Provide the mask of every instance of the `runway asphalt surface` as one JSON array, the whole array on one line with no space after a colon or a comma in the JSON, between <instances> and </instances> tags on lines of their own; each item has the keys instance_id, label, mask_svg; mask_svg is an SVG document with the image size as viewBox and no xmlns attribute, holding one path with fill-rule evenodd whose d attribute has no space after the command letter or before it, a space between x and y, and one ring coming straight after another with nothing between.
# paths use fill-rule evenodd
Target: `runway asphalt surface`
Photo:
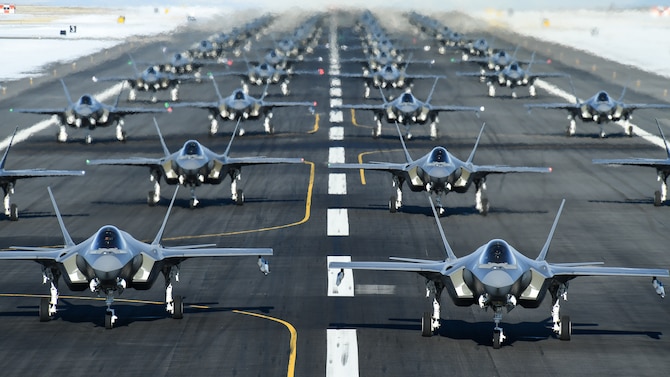
<instances>
[{"instance_id":1,"label":"runway asphalt surface","mask_svg":"<svg viewBox=\"0 0 670 377\"><path fill-rule=\"evenodd\" d=\"M57 318L49 323L38 322L38 296L48 294L36 262L0 262L0 363L3 375L144 375L324 376L329 363L347 361L327 359L326 329L356 329L360 376L525 375L660 375L669 367L670 303L657 297L648 278L581 277L571 282L567 301L560 307L573 321L572 341L561 341L551 332L550 299L536 309L518 308L504 315L502 325L508 338L499 350L492 349L493 314L474 307L456 307L443 295L442 328L433 338L421 338L420 314L429 307L422 277L408 273L355 271L356 286L377 287L382 295L361 289L352 297L327 297L327 255L350 255L356 261L385 260L390 256L443 259L444 250L425 194L406 191L403 211L391 215L386 204L392 192L390 174L367 172L362 186L359 171L347 171L347 195L328 195L328 147L345 147L346 162L355 162L362 152L366 161L404 161L394 127L385 124L381 139L371 138L372 114L343 113L344 140L328 140L330 76L292 79L289 97L271 93L269 100L318 101L315 115L304 109L275 109L275 136L264 135L261 120L246 124L247 134L234 140L231 156L304 157L306 164L244 168L240 187L245 191L246 204L236 207L230 198L229 181L196 189L202 207L190 210L188 189L181 188L165 232L164 245L214 243L225 247L274 247L268 277L258 271L255 258L192 259L184 262L174 292L184 296L186 307L183 320L172 320L165 311L162 279L149 291L126 290L114 304L120 320L112 331L104 329L104 303L88 292L70 292L63 283ZM604 262L606 266L669 268L668 206L653 207L653 192L658 189L654 169L592 165L591 158L665 157L665 151L639 137L628 138L616 124L602 140L595 125L578 123L575 137L565 137L566 113L536 109L529 115L522 104L565 101L540 89L532 99L522 87L516 100L503 88L495 99L487 97L485 84L454 73L478 68L447 62L451 56L415 48L414 59L436 58L435 66L410 65L409 72L445 74L430 103L487 107L478 119L471 113L440 114L440 140L430 141L427 126L417 128L407 146L416 159L438 144L466 160L483 121L487 125L475 158L476 163L553 167L553 173L492 176L487 181L491 210L485 218L474 209L474 192L448 195L441 223L457 256L466 255L492 238L503 238L534 259L545 241L562 198L567 202L547 258L551 262ZM157 207L146 206L149 171L143 168L85 165L86 158L161 157L162 150L150 115L126 117L127 143L116 142L113 128L94 130L92 145L84 144L84 132L70 131L71 142L57 144L53 126L12 147L5 168L86 169L85 177L18 181L12 201L19 205L19 222L0 219L0 247L60 245L63 240L45 187L51 186L72 238L79 243L105 224L115 224L138 239L153 240L175 187L163 185L163 199ZM85 92L97 93L112 85L93 82L90 77L128 73L127 58L118 51L130 51L137 60L158 59L164 40L122 47L108 59L45 78L0 98L3 135L45 119L41 116L8 112L10 108L58 107L66 105L58 78L63 76L74 99ZM207 137L207 111L177 108L156 118L171 152L195 138L214 151L224 152L235 124L221 123L217 136ZM537 69L569 73L581 97L604 88L617 98L623 84L538 51L555 62ZM664 80L600 59L597 68L624 72L641 86L628 88L625 101L655 103L664 99L643 90ZM348 209L349 236L327 237L327 209ZM667 128L667 111L645 110L636 112L632 123L656 135L655 117ZM181 86L181 101L213 100L214 89L206 82ZM185 48L221 28L185 30L173 37L172 46ZM342 103L361 103L363 87L356 79L342 79ZM356 45L352 16L338 16L338 44ZM421 37L413 44L409 26L387 29L388 33L420 48L428 42ZM306 69L327 68L328 48L314 52L326 61L299 63ZM417 80L413 93L425 100L433 82ZM239 85L238 79L218 79L223 95ZM570 92L566 79L549 79L550 83ZM327 43L331 16L327 16L321 41ZM340 58L360 56L360 50L340 51ZM271 46L271 39L266 36L252 46ZM445 14L444 24L458 24L454 15ZM358 71L358 64L346 64L340 71ZM280 23L277 29L292 32L294 25Z\"/></svg>"}]
</instances>

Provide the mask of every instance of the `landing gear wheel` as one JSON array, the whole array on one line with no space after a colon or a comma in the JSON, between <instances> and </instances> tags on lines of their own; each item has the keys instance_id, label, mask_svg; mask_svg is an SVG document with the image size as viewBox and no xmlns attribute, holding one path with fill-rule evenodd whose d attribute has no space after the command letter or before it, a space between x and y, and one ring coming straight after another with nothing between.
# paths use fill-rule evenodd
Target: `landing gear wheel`
<instances>
[{"instance_id":1,"label":"landing gear wheel","mask_svg":"<svg viewBox=\"0 0 670 377\"><path fill-rule=\"evenodd\" d=\"M90 135L86 135L85 139L85 143L87 144L91 144L92 142L92 136Z\"/></svg>"},{"instance_id":2,"label":"landing gear wheel","mask_svg":"<svg viewBox=\"0 0 670 377\"><path fill-rule=\"evenodd\" d=\"M235 202L236 205L241 206L243 205L245 199L244 195L243 190L237 190L237 196Z\"/></svg>"},{"instance_id":3,"label":"landing gear wheel","mask_svg":"<svg viewBox=\"0 0 670 377\"><path fill-rule=\"evenodd\" d=\"M108 329L108 330L113 328L113 317L112 313L108 312L106 312L105 317L105 328Z\"/></svg>"},{"instance_id":4,"label":"landing gear wheel","mask_svg":"<svg viewBox=\"0 0 670 377\"><path fill-rule=\"evenodd\" d=\"M174 312L172 316L173 319L182 319L183 317L183 308L184 310L183 300L182 296L175 296L174 299L173 303L174 307Z\"/></svg>"},{"instance_id":5,"label":"landing gear wheel","mask_svg":"<svg viewBox=\"0 0 670 377\"><path fill-rule=\"evenodd\" d=\"M430 337L433 335L432 324L432 317L430 312L424 312L422 318L421 324L422 336L425 337Z\"/></svg>"},{"instance_id":6,"label":"landing gear wheel","mask_svg":"<svg viewBox=\"0 0 670 377\"><path fill-rule=\"evenodd\" d=\"M391 196L389 200L389 211L392 213L396 213L398 209L396 205L397 200L396 196Z\"/></svg>"},{"instance_id":7,"label":"landing gear wheel","mask_svg":"<svg viewBox=\"0 0 670 377\"><path fill-rule=\"evenodd\" d=\"M121 136L121 138L117 139L123 143L125 143L127 140L127 133L124 131L122 131Z\"/></svg>"},{"instance_id":8,"label":"landing gear wheel","mask_svg":"<svg viewBox=\"0 0 670 377\"><path fill-rule=\"evenodd\" d=\"M489 208L489 202L487 198L482 198L481 202L482 206L481 216L485 216L488 214Z\"/></svg>"},{"instance_id":9,"label":"landing gear wheel","mask_svg":"<svg viewBox=\"0 0 670 377\"><path fill-rule=\"evenodd\" d=\"M569 341L571 338L572 326L571 321L569 316L565 315L561 317L560 325L559 338L559 339L565 341Z\"/></svg>"},{"instance_id":10,"label":"landing gear wheel","mask_svg":"<svg viewBox=\"0 0 670 377\"><path fill-rule=\"evenodd\" d=\"M195 198L191 198L189 202L189 208L192 209L196 208L197 207L197 203Z\"/></svg>"},{"instance_id":11,"label":"landing gear wheel","mask_svg":"<svg viewBox=\"0 0 670 377\"><path fill-rule=\"evenodd\" d=\"M9 219L12 221L18 221L18 208L16 204L11 204L10 208L10 212Z\"/></svg>"},{"instance_id":12,"label":"landing gear wheel","mask_svg":"<svg viewBox=\"0 0 670 377\"><path fill-rule=\"evenodd\" d=\"M661 194L661 192L659 191L655 191L654 196L654 206L658 206L657 207L662 205Z\"/></svg>"},{"instance_id":13,"label":"landing gear wheel","mask_svg":"<svg viewBox=\"0 0 670 377\"><path fill-rule=\"evenodd\" d=\"M494 329L493 340L493 348L496 349L500 349L501 345L502 331L498 329L496 329L495 331Z\"/></svg>"},{"instance_id":14,"label":"landing gear wheel","mask_svg":"<svg viewBox=\"0 0 670 377\"><path fill-rule=\"evenodd\" d=\"M39 312L39 318L40 322L46 322L50 321L51 318L49 314L49 298L44 297L40 299Z\"/></svg>"},{"instance_id":15,"label":"landing gear wheel","mask_svg":"<svg viewBox=\"0 0 670 377\"><path fill-rule=\"evenodd\" d=\"M157 203L154 199L155 195L155 191L153 190L152 190L148 192L147 199L147 204L152 207L156 205Z\"/></svg>"},{"instance_id":16,"label":"landing gear wheel","mask_svg":"<svg viewBox=\"0 0 670 377\"><path fill-rule=\"evenodd\" d=\"M627 136L632 137L634 136L633 127L634 126L628 126L627 130L628 132L627 131Z\"/></svg>"}]
</instances>

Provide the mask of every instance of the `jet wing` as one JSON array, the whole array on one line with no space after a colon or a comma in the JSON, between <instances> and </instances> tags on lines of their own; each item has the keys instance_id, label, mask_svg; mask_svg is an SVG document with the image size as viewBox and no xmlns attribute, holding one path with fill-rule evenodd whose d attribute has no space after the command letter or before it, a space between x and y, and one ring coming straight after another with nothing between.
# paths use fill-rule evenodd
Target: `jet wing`
<instances>
[{"instance_id":1,"label":"jet wing","mask_svg":"<svg viewBox=\"0 0 670 377\"><path fill-rule=\"evenodd\" d=\"M30 113L36 114L55 115L62 114L68 109L64 108L43 108L41 109L14 109L10 110L13 111L21 113Z\"/></svg>"},{"instance_id":2,"label":"jet wing","mask_svg":"<svg viewBox=\"0 0 670 377\"><path fill-rule=\"evenodd\" d=\"M100 159L88 160L86 161L87 165L116 165L139 166L153 166L162 165L165 159L134 157L136 158L122 159Z\"/></svg>"},{"instance_id":3,"label":"jet wing","mask_svg":"<svg viewBox=\"0 0 670 377\"><path fill-rule=\"evenodd\" d=\"M638 109L663 109L670 108L670 105L666 104L632 104L626 103L622 105L625 111L632 111Z\"/></svg>"},{"instance_id":4,"label":"jet wing","mask_svg":"<svg viewBox=\"0 0 670 377\"><path fill-rule=\"evenodd\" d=\"M374 162L357 164L345 163L329 163L328 167L330 168L355 169L376 170L387 171L396 174L396 173L405 172L409 169L409 165L405 163L396 163Z\"/></svg>"},{"instance_id":5,"label":"jet wing","mask_svg":"<svg viewBox=\"0 0 670 377\"><path fill-rule=\"evenodd\" d=\"M218 112L219 106L219 102L180 102L176 103L171 103L170 106L174 108L181 107L190 107L195 108L208 109L213 110Z\"/></svg>"},{"instance_id":6,"label":"jet wing","mask_svg":"<svg viewBox=\"0 0 670 377\"><path fill-rule=\"evenodd\" d=\"M542 104L525 104L524 106L528 109L536 108L551 109L560 109L573 110L577 110L581 107L580 106L579 104L571 103L546 103Z\"/></svg>"},{"instance_id":7,"label":"jet wing","mask_svg":"<svg viewBox=\"0 0 670 377\"><path fill-rule=\"evenodd\" d=\"M486 165L473 165L472 168L471 173L479 175L497 174L516 173L550 173L553 169L549 167L516 167L508 166Z\"/></svg>"},{"instance_id":8,"label":"jet wing","mask_svg":"<svg viewBox=\"0 0 670 377\"><path fill-rule=\"evenodd\" d=\"M343 105L333 106L333 108L353 109L358 110L366 110L381 111L383 110L388 106L383 104L378 105L360 104L341 104Z\"/></svg>"},{"instance_id":9,"label":"jet wing","mask_svg":"<svg viewBox=\"0 0 670 377\"><path fill-rule=\"evenodd\" d=\"M594 164L617 165L625 165L640 166L653 167L657 169L666 169L670 168L670 159L656 159L634 158L630 159L593 159L592 162Z\"/></svg>"},{"instance_id":10,"label":"jet wing","mask_svg":"<svg viewBox=\"0 0 670 377\"><path fill-rule=\"evenodd\" d=\"M130 114L149 113L164 113L168 111L167 109L163 108L148 108L130 107L124 108L114 107L109 110L115 114L126 115Z\"/></svg>"},{"instance_id":11,"label":"jet wing","mask_svg":"<svg viewBox=\"0 0 670 377\"><path fill-rule=\"evenodd\" d=\"M64 249L58 249L42 247L33 247L11 246L12 251L0 251L0 260L18 260L53 261L55 262L64 251Z\"/></svg>"},{"instance_id":12,"label":"jet wing","mask_svg":"<svg viewBox=\"0 0 670 377\"><path fill-rule=\"evenodd\" d=\"M183 248L177 247L164 247L160 249L160 253L162 256L161 260L170 259L180 259L200 257L219 257L242 256L264 256L273 255L273 248L193 248L192 246Z\"/></svg>"},{"instance_id":13,"label":"jet wing","mask_svg":"<svg viewBox=\"0 0 670 377\"><path fill-rule=\"evenodd\" d=\"M667 269L657 269L635 268L613 267L581 266L569 266L557 264L549 264L551 273L555 276L568 276L572 277L583 276L627 276L650 277L668 277L670 274Z\"/></svg>"},{"instance_id":14,"label":"jet wing","mask_svg":"<svg viewBox=\"0 0 670 377\"><path fill-rule=\"evenodd\" d=\"M450 264L446 262L429 261L417 263L407 262L334 262L329 263L329 268L334 269L349 269L372 270L395 271L418 272L425 272L442 274L446 269L450 267Z\"/></svg>"},{"instance_id":15,"label":"jet wing","mask_svg":"<svg viewBox=\"0 0 670 377\"><path fill-rule=\"evenodd\" d=\"M261 101L261 105L265 107L296 107L300 106L307 107L312 107L316 105L312 102L271 102Z\"/></svg>"},{"instance_id":16,"label":"jet wing","mask_svg":"<svg viewBox=\"0 0 670 377\"><path fill-rule=\"evenodd\" d=\"M436 112L442 111L446 112L459 111L468 111L481 112L485 111L483 106L479 107L461 106L452 106L448 105L438 106L431 105L429 110Z\"/></svg>"},{"instance_id":17,"label":"jet wing","mask_svg":"<svg viewBox=\"0 0 670 377\"><path fill-rule=\"evenodd\" d=\"M30 178L46 177L65 176L81 176L85 174L85 171L81 170L80 171L72 170L55 170L33 169L28 169L24 170L0 170L0 179L7 178L19 179Z\"/></svg>"},{"instance_id":18,"label":"jet wing","mask_svg":"<svg viewBox=\"0 0 670 377\"><path fill-rule=\"evenodd\" d=\"M248 165L271 164L300 164L304 163L304 158L271 158L260 156L257 157L228 158L226 160L221 162L228 165L232 165L243 166Z\"/></svg>"}]
</instances>

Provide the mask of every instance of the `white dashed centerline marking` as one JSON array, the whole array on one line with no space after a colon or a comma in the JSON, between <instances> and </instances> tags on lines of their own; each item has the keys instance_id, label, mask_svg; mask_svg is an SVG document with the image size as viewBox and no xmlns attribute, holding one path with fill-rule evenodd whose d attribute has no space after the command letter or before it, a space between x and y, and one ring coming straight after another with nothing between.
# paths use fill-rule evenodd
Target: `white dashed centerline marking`
<instances>
[{"instance_id":1,"label":"white dashed centerline marking","mask_svg":"<svg viewBox=\"0 0 670 377\"><path fill-rule=\"evenodd\" d=\"M329 140L339 141L343 140L344 136L344 128L342 127L334 126L329 129Z\"/></svg>"},{"instance_id":2,"label":"white dashed centerline marking","mask_svg":"<svg viewBox=\"0 0 670 377\"><path fill-rule=\"evenodd\" d=\"M327 348L326 371L326 377L359 377L357 337L355 329L327 329Z\"/></svg>"},{"instance_id":3,"label":"white dashed centerline marking","mask_svg":"<svg viewBox=\"0 0 670 377\"><path fill-rule=\"evenodd\" d=\"M327 236L349 236L349 229L348 214L347 209L330 209L330 207L327 211Z\"/></svg>"},{"instance_id":4,"label":"white dashed centerline marking","mask_svg":"<svg viewBox=\"0 0 670 377\"><path fill-rule=\"evenodd\" d=\"M328 271L328 296L353 297L354 295L354 283L353 270L345 268L343 276L342 275L338 285L338 275L340 271L339 269L333 269L327 268ZM329 266L331 262L351 262L351 256L328 256L326 268Z\"/></svg>"},{"instance_id":5,"label":"white dashed centerline marking","mask_svg":"<svg viewBox=\"0 0 670 377\"><path fill-rule=\"evenodd\" d=\"M343 147L330 147L329 150L328 162L331 163L344 163L345 161L345 151Z\"/></svg>"},{"instance_id":6,"label":"white dashed centerline marking","mask_svg":"<svg viewBox=\"0 0 670 377\"><path fill-rule=\"evenodd\" d=\"M346 187L346 173L329 173L328 190L328 194L333 195L346 195L347 192Z\"/></svg>"}]
</instances>

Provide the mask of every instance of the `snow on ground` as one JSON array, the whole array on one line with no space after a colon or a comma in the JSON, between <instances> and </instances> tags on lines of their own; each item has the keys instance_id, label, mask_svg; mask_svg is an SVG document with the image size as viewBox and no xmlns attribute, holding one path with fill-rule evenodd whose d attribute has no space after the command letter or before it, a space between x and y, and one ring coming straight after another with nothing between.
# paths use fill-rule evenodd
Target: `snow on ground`
<instances>
[{"instance_id":1,"label":"snow on ground","mask_svg":"<svg viewBox=\"0 0 670 377\"><path fill-rule=\"evenodd\" d=\"M37 75L42 67L51 62L67 62L123 42L129 36L152 35L172 30L186 23L188 15L194 16L199 21L230 12L235 8L217 8L200 5L162 8L148 6L120 8L70 8L48 7L19 7L15 15L0 15L0 46L5 57L0 72L0 85L6 81ZM648 8L641 10L571 10L538 11L534 10L468 11L471 16L483 19L495 25L502 25L518 33L580 49L630 65L670 77L670 44L666 42L670 37L670 17L653 16ZM125 23L118 22L119 16L125 16ZM70 32L70 25L76 26L76 32ZM66 35L60 36L60 30L65 30Z\"/></svg>"},{"instance_id":2,"label":"snow on ground","mask_svg":"<svg viewBox=\"0 0 670 377\"><path fill-rule=\"evenodd\" d=\"M647 71L670 77L670 42L670 16L661 16L646 8L644 9L610 10L574 10L532 11L495 11L491 10L469 13L474 17L483 19L494 25L500 25L520 34L586 51L599 56Z\"/></svg>"},{"instance_id":3,"label":"snow on ground","mask_svg":"<svg viewBox=\"0 0 670 377\"><path fill-rule=\"evenodd\" d=\"M4 82L39 75L46 64L56 62L68 62L124 42L130 36L149 36L173 30L189 22L186 17L191 16L198 20L204 20L222 13L224 9L203 7L185 7L163 8L144 7L115 9L111 8L68 8L46 7L19 7L16 14L0 14L0 44L4 57L0 74L0 86Z\"/></svg>"}]
</instances>

